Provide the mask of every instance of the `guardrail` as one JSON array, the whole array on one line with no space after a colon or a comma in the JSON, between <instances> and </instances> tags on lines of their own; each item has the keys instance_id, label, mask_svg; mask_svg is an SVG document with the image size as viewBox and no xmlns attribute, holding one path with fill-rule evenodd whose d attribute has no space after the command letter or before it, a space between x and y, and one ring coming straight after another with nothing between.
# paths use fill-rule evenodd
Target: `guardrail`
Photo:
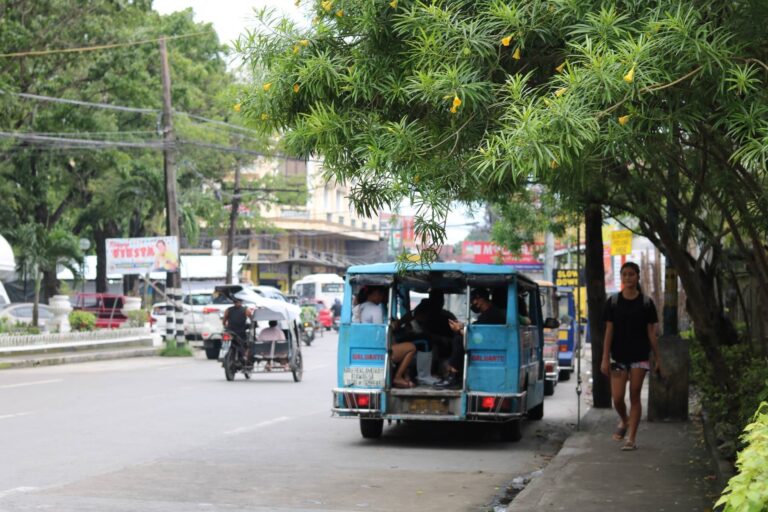
<instances>
[{"instance_id":1,"label":"guardrail","mask_svg":"<svg viewBox=\"0 0 768 512\"><path fill-rule=\"evenodd\" d=\"M147 341L153 339L153 335L147 327L139 328L122 328L107 330L83 331L64 333L23 334L0 334L0 355L7 355L31 350L63 348L94 345L110 345L119 343Z\"/></svg>"}]
</instances>

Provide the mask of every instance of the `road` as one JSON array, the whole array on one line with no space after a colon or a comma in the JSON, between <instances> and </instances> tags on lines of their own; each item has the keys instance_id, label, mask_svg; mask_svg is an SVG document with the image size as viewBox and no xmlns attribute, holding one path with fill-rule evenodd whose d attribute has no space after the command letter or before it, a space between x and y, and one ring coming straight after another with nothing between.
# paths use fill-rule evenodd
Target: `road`
<instances>
[{"instance_id":1,"label":"road","mask_svg":"<svg viewBox=\"0 0 768 512\"><path fill-rule=\"evenodd\" d=\"M330 418L331 391L335 381L336 335L328 333L304 350L305 369L303 382L294 383L290 374L257 374L248 382L240 374L234 382L226 382L220 365L197 355L194 359L140 358L0 372L0 511L38 510L69 511L306 511L488 511L514 478L542 468L559 447L576 420L574 381L561 383L545 403L545 420L523 424L523 442L503 443L494 431L480 425L432 424L389 425L380 440L362 440L357 421Z\"/></svg>"}]
</instances>

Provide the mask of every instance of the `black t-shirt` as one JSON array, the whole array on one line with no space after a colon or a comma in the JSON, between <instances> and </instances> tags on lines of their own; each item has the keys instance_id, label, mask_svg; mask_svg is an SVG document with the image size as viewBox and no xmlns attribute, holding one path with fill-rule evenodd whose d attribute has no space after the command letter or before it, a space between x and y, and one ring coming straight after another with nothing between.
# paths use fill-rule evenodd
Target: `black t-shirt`
<instances>
[{"instance_id":1,"label":"black t-shirt","mask_svg":"<svg viewBox=\"0 0 768 512\"><path fill-rule=\"evenodd\" d=\"M492 305L490 308L480 314L474 323L477 324L506 324L506 314L498 308Z\"/></svg>"},{"instance_id":2,"label":"black t-shirt","mask_svg":"<svg viewBox=\"0 0 768 512\"><path fill-rule=\"evenodd\" d=\"M242 306L233 306L227 309L227 328L231 331L238 333L242 333L246 332L247 321L246 308Z\"/></svg>"},{"instance_id":3,"label":"black t-shirt","mask_svg":"<svg viewBox=\"0 0 768 512\"><path fill-rule=\"evenodd\" d=\"M644 299L642 294L631 300L627 300L619 292L617 300L609 298L605 305L603 318L605 322L613 322L613 336L611 346L611 356L615 362L630 363L648 360L651 349L647 326L658 322L657 312L654 304L650 297Z\"/></svg>"}]
</instances>

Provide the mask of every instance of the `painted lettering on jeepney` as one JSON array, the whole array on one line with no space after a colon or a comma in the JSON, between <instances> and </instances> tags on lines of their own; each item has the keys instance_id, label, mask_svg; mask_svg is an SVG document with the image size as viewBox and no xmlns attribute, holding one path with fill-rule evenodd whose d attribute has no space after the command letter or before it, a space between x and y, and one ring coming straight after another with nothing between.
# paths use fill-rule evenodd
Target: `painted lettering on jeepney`
<instances>
[{"instance_id":1,"label":"painted lettering on jeepney","mask_svg":"<svg viewBox=\"0 0 768 512\"><path fill-rule=\"evenodd\" d=\"M352 361L374 360L383 361L385 356L382 354L370 354L352 353Z\"/></svg>"},{"instance_id":2,"label":"painted lettering on jeepney","mask_svg":"<svg viewBox=\"0 0 768 512\"><path fill-rule=\"evenodd\" d=\"M505 355L483 355L473 354L471 357L471 361L476 362L505 362Z\"/></svg>"}]
</instances>

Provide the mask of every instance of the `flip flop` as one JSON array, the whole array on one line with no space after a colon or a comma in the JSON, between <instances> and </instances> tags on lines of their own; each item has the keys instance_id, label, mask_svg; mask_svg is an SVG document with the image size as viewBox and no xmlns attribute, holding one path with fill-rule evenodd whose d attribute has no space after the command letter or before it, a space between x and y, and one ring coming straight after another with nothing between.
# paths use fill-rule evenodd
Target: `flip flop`
<instances>
[{"instance_id":1,"label":"flip flop","mask_svg":"<svg viewBox=\"0 0 768 512\"><path fill-rule=\"evenodd\" d=\"M627 432L628 428L626 427L617 427L615 431L612 436L612 439L616 441L622 441L624 438Z\"/></svg>"},{"instance_id":2,"label":"flip flop","mask_svg":"<svg viewBox=\"0 0 768 512\"><path fill-rule=\"evenodd\" d=\"M635 442L628 441L621 447L621 451L633 451L637 450L637 446Z\"/></svg>"}]
</instances>

